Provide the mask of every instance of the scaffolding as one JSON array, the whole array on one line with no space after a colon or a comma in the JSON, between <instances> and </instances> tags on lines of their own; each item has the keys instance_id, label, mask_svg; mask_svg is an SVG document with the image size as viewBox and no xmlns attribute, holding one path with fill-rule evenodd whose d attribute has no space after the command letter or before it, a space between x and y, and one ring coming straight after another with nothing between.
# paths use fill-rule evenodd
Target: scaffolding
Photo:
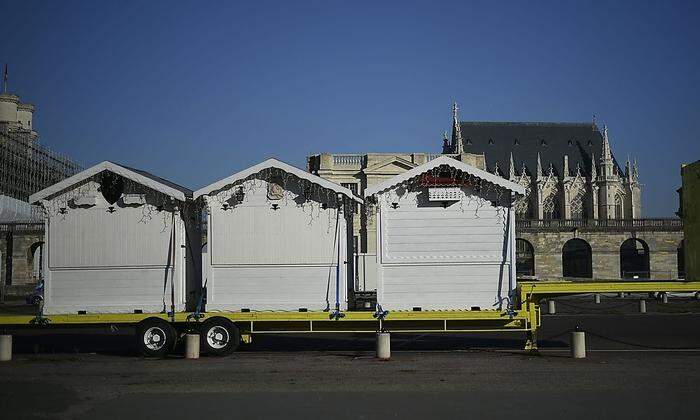
<instances>
[{"instance_id":1,"label":"scaffolding","mask_svg":"<svg viewBox=\"0 0 700 420\"><path fill-rule=\"evenodd\" d=\"M21 201L27 202L30 195L73 175L81 170L80 165L68 157L59 154L38 143L36 139L36 133L29 130L19 129L9 124L0 124L0 195L8 196Z\"/></svg>"}]
</instances>

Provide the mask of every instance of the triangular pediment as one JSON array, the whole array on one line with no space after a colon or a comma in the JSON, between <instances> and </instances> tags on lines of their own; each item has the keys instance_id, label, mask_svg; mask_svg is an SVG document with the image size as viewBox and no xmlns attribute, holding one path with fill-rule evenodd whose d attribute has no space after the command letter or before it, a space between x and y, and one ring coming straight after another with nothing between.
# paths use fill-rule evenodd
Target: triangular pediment
<instances>
[{"instance_id":1,"label":"triangular pediment","mask_svg":"<svg viewBox=\"0 0 700 420\"><path fill-rule=\"evenodd\" d=\"M394 157L390 157L379 162L365 169L364 173L370 174L395 175L419 166L414 163L405 159L396 156Z\"/></svg>"}]
</instances>

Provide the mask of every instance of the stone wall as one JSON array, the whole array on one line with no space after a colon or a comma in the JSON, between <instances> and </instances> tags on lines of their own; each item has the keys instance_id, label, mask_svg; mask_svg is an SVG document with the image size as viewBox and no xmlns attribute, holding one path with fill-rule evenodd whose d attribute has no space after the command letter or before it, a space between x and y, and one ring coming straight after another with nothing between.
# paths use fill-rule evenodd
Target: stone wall
<instances>
[{"instance_id":1,"label":"stone wall","mask_svg":"<svg viewBox=\"0 0 700 420\"><path fill-rule=\"evenodd\" d=\"M578 238L586 241L591 246L593 273L593 279L619 279L621 275L620 270L620 247L624 241L630 238L636 238L643 241L648 245L649 251L651 278L661 280L678 278L677 259L677 250L683 238L682 230L668 230L664 231L601 231L572 230L564 231L541 231L523 230L517 232L517 237L528 241L533 245L535 257L535 274L539 279L558 278L563 277L563 270L562 251L565 243L571 239Z\"/></svg>"},{"instance_id":2,"label":"stone wall","mask_svg":"<svg viewBox=\"0 0 700 420\"><path fill-rule=\"evenodd\" d=\"M37 280L34 275L34 251L43 244L44 230L43 224L2 224L0 228L0 284L4 286L7 295L19 295L30 292L35 285Z\"/></svg>"}]
</instances>

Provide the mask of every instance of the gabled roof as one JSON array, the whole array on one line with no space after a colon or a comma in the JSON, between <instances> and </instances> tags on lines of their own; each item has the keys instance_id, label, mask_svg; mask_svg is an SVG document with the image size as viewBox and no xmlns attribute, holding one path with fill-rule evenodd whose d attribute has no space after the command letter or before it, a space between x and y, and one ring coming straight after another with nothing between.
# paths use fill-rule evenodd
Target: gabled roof
<instances>
[{"instance_id":1,"label":"gabled roof","mask_svg":"<svg viewBox=\"0 0 700 420\"><path fill-rule=\"evenodd\" d=\"M224 189L228 186L245 179L266 169L275 168L282 170L295 176L301 179L305 179L322 187L344 195L360 203L364 202L350 191L350 190L335 183L273 158L271 158L262 162L202 188L194 192L194 197L196 198Z\"/></svg>"},{"instance_id":2,"label":"gabled roof","mask_svg":"<svg viewBox=\"0 0 700 420\"><path fill-rule=\"evenodd\" d=\"M397 156L392 156L364 169L365 174L366 173L381 172L381 169L389 166L393 164L404 167L407 169L412 169L418 165L410 161Z\"/></svg>"},{"instance_id":3,"label":"gabled roof","mask_svg":"<svg viewBox=\"0 0 700 420\"><path fill-rule=\"evenodd\" d=\"M109 161L104 161L44 189L30 196L30 203L37 203L46 198L63 191L78 183L104 171L109 171L181 201L192 198L192 191L184 187L163 179L145 171L132 168Z\"/></svg>"},{"instance_id":4,"label":"gabled roof","mask_svg":"<svg viewBox=\"0 0 700 420\"><path fill-rule=\"evenodd\" d=\"M524 165L530 174L535 174L537 166L537 154L540 154L543 171L547 173L550 163L556 176L562 176L564 155L568 155L570 175L574 175L578 164L583 175L590 176L592 157L594 157L597 165L601 157L603 138L601 132L595 123L514 122L473 122L461 121L460 126L465 153L481 153L485 154L487 169L492 170L496 166L507 175L509 169L511 152L514 159L516 173L520 173ZM618 171L622 172L616 162Z\"/></svg>"},{"instance_id":5,"label":"gabled roof","mask_svg":"<svg viewBox=\"0 0 700 420\"><path fill-rule=\"evenodd\" d=\"M494 184L522 195L526 192L524 187L501 177L490 173L447 156L441 156L385 181L368 188L365 191L365 197L368 197L388 189L394 186L407 181L413 178L440 166L445 165L449 166Z\"/></svg>"}]
</instances>

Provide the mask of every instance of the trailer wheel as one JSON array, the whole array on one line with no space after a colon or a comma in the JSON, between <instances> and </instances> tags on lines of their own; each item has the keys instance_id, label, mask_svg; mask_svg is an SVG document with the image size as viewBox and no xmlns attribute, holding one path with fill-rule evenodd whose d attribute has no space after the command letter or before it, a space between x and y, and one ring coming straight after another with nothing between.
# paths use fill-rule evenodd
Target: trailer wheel
<instances>
[{"instance_id":1,"label":"trailer wheel","mask_svg":"<svg viewBox=\"0 0 700 420\"><path fill-rule=\"evenodd\" d=\"M228 319L220 317L207 319L203 322L201 330L201 347L203 351L211 355L222 356L230 354L236 350L240 343L240 332L237 326Z\"/></svg>"},{"instance_id":2,"label":"trailer wheel","mask_svg":"<svg viewBox=\"0 0 700 420\"><path fill-rule=\"evenodd\" d=\"M137 345L144 356L153 357L163 357L174 348L176 339L176 331L169 322L159 318L148 318L139 323L136 330Z\"/></svg>"}]
</instances>

